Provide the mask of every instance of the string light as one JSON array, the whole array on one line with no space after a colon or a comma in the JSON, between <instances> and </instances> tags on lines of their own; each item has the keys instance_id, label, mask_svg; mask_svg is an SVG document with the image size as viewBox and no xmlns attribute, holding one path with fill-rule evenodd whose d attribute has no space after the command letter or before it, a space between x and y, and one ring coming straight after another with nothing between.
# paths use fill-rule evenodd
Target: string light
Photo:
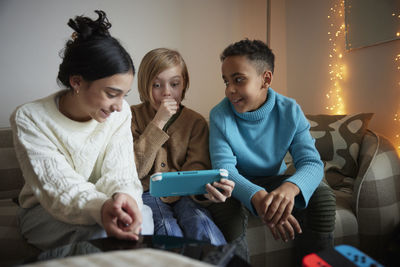
<instances>
[{"instance_id":1,"label":"string light","mask_svg":"<svg viewBox=\"0 0 400 267\"><path fill-rule=\"evenodd\" d=\"M400 132L399 134L400 128L400 117L399 110L398 112L394 114L394 121L397 131L397 132L395 135L395 147L396 145L398 155L400 156ZM395 64L397 71L399 71L400 73L400 54L397 54L395 57ZM400 88L400 80L398 83L398 84ZM399 77L398 75L397 77Z\"/></svg>"},{"instance_id":2,"label":"string light","mask_svg":"<svg viewBox=\"0 0 400 267\"><path fill-rule=\"evenodd\" d=\"M344 49L345 38L344 9L344 0L340 0L337 4L330 8L330 13L327 17L329 21L330 29L328 32L328 38L330 47L329 60L329 75L331 83L329 90L326 96L329 103L326 108L330 113L337 114L345 114L345 104L343 100L341 83L345 77L345 66L343 62L345 47Z\"/></svg>"}]
</instances>

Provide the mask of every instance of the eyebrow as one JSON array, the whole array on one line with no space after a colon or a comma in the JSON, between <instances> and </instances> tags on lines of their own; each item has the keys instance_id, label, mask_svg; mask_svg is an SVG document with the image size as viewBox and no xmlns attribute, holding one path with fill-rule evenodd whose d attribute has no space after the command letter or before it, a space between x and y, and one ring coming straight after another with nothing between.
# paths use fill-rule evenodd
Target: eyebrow
<instances>
[{"instance_id":1,"label":"eyebrow","mask_svg":"<svg viewBox=\"0 0 400 267\"><path fill-rule=\"evenodd\" d=\"M183 78L182 75L178 75L171 77L169 80L177 78ZM155 79L156 80L161 80L157 75Z\"/></svg>"},{"instance_id":2,"label":"eyebrow","mask_svg":"<svg viewBox=\"0 0 400 267\"><path fill-rule=\"evenodd\" d=\"M245 74L238 72L236 72L232 74L231 73L230 77L241 76L239 75L243 75ZM223 76L222 74L222 78L225 78L224 74Z\"/></svg>"},{"instance_id":3,"label":"eyebrow","mask_svg":"<svg viewBox=\"0 0 400 267\"><path fill-rule=\"evenodd\" d=\"M229 76L233 77L241 75L245 75L244 74L239 72L236 72L232 74Z\"/></svg>"},{"instance_id":4,"label":"eyebrow","mask_svg":"<svg viewBox=\"0 0 400 267\"><path fill-rule=\"evenodd\" d=\"M123 90L117 88L111 87L105 87L114 91L117 91L119 93L123 93ZM126 94L130 92L131 90L130 88L126 93Z\"/></svg>"}]
</instances>

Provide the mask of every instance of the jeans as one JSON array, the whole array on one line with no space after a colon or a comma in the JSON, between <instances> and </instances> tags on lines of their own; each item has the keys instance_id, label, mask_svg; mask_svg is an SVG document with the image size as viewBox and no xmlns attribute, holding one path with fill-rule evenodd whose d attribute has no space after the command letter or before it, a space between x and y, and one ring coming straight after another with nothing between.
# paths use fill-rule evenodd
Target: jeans
<instances>
[{"instance_id":1,"label":"jeans","mask_svg":"<svg viewBox=\"0 0 400 267\"><path fill-rule=\"evenodd\" d=\"M216 246L225 245L226 243L224 236L213 221L211 215L208 210L192 200L190 197L181 197L177 202L171 203L164 203L160 198L151 196L148 191L142 194L144 204L148 205L152 209L154 222L154 234L189 238L203 241L207 241Z\"/></svg>"},{"instance_id":2,"label":"jeans","mask_svg":"<svg viewBox=\"0 0 400 267\"><path fill-rule=\"evenodd\" d=\"M51 215L40 205L37 205L29 209L19 208L17 214L21 234L26 238L27 242L42 250L46 250L66 245L77 242L108 237L105 231L99 224L89 225L76 225L70 224L57 220ZM142 234L153 234L153 222L151 209L144 205L141 211L142 215Z\"/></svg>"}]
</instances>

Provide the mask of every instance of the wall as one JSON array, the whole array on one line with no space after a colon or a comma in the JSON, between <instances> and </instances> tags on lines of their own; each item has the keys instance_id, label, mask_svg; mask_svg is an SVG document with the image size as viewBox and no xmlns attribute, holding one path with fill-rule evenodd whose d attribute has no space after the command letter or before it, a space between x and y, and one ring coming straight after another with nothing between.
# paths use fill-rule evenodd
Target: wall
<instances>
[{"instance_id":1,"label":"wall","mask_svg":"<svg viewBox=\"0 0 400 267\"><path fill-rule=\"evenodd\" d=\"M0 127L8 127L10 114L16 106L50 94L60 89L56 82L58 67L61 61L59 53L72 31L66 24L69 18L83 14L95 18L94 9L103 9L107 14L112 24L111 33L114 37L118 38L132 56L137 69L144 54L150 50L159 47L167 47L179 50L185 59L190 72L191 84L184 103L207 117L210 109L224 97L224 87L221 77L219 55L227 45L246 37L266 41L266 0L199 0L116 0L112 1L102 0L71 1L51 0L0 0L0 78L2 87L0 91ZM131 104L140 103L135 80L132 92L126 99Z\"/></svg>"},{"instance_id":2,"label":"wall","mask_svg":"<svg viewBox=\"0 0 400 267\"><path fill-rule=\"evenodd\" d=\"M336 3L341 3L337 0L331 1L309 0L298 1L294 0L285 0L286 11L272 16L282 16L286 18L286 47L286 63L287 95L296 99L306 113L331 113L325 109L328 103L326 95L331 85L328 66L329 62L330 46L327 34L330 28L330 23L327 18L330 12L330 8ZM383 134L400 146L400 144L395 137L396 133L400 133L400 124L394 124L394 115L400 108L400 76L395 63L395 56L400 53L400 42L399 40L354 50L343 53L343 61L346 71L342 86L345 109L346 113L371 112L376 113L370 123L370 128ZM278 5L279 0L272 0L272 4ZM270 25L274 30L274 20ZM344 40L339 44L344 46ZM275 39L273 33L271 40Z\"/></svg>"}]
</instances>

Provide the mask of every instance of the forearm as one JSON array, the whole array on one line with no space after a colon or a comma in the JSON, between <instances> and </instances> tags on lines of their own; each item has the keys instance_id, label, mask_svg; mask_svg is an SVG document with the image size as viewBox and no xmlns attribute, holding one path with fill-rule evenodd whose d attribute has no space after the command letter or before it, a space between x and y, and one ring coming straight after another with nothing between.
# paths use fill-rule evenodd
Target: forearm
<instances>
[{"instance_id":1,"label":"forearm","mask_svg":"<svg viewBox=\"0 0 400 267\"><path fill-rule=\"evenodd\" d=\"M159 150L163 145L170 137L163 131L154 124L151 121L147 126L142 134L133 133L134 143L135 160L139 179L142 179L148 175L154 164L155 159Z\"/></svg>"}]
</instances>

